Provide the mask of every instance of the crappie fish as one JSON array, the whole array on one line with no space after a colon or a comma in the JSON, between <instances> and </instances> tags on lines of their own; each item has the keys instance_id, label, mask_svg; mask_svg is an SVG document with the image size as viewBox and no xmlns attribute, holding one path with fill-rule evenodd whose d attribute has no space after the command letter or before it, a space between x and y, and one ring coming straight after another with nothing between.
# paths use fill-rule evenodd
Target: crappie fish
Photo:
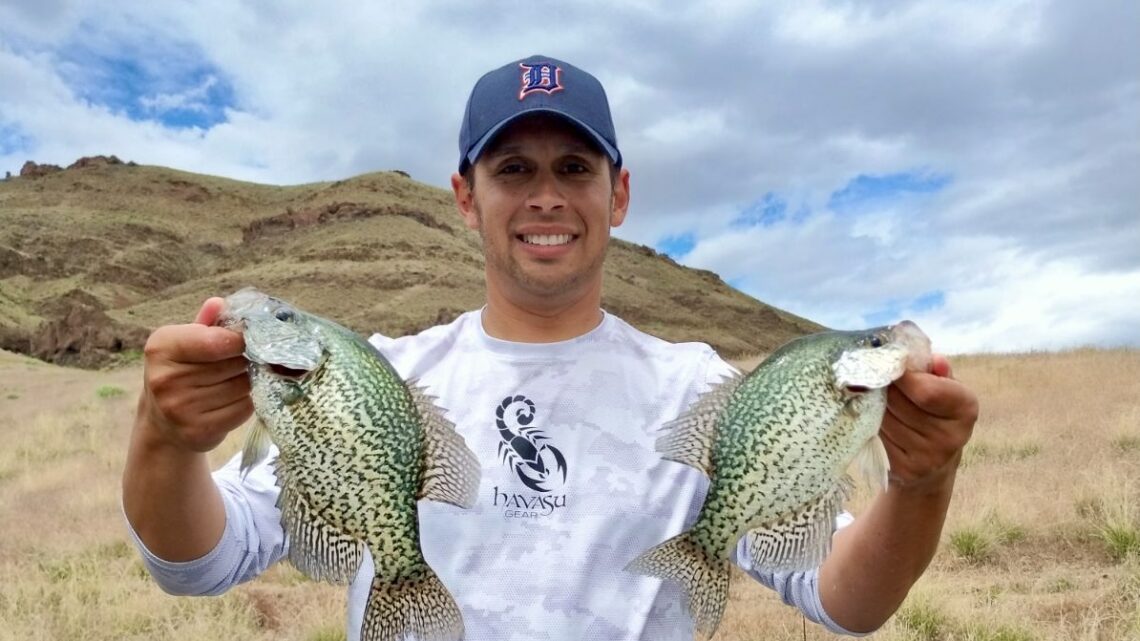
<instances>
[{"instance_id":1,"label":"crappie fish","mask_svg":"<svg viewBox=\"0 0 1140 641\"><path fill-rule=\"evenodd\" d=\"M346 583L354 579L366 548L376 563L361 631L362 641L394 641L407 638L454 641L463 637L462 617L454 599L425 561L420 548L416 499L427 498L469 508L474 502L479 482L478 460L425 392L404 382L378 351L354 332L252 289L243 289L227 297L218 324L243 334L257 420L250 429L240 463L244 473L268 455L271 441L280 451L273 466L281 492L278 503L288 541L288 559L312 579Z\"/></svg>"},{"instance_id":2,"label":"crappie fish","mask_svg":"<svg viewBox=\"0 0 1140 641\"><path fill-rule=\"evenodd\" d=\"M928 371L931 365L930 341L915 324L905 321L894 326L849 332L827 332L801 337L782 346L747 376L734 376L701 397L685 414L667 425L656 445L663 458L695 467L711 478L707 496L695 524L687 531L647 551L628 565L627 570L678 582L686 594L697 635L710 638L720 623L728 596L730 558L744 535L756 570L793 571L817 567L830 550L835 521L853 485L846 471L856 457L869 482L885 489L890 465L878 433L886 407L886 387L907 370Z\"/></svg>"}]
</instances>

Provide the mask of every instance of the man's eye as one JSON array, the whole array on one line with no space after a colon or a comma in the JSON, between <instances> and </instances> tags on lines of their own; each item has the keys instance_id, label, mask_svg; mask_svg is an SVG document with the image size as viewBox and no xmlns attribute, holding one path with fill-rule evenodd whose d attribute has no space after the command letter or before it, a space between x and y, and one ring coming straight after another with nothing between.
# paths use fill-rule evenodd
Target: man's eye
<instances>
[{"instance_id":1,"label":"man's eye","mask_svg":"<svg viewBox=\"0 0 1140 641\"><path fill-rule=\"evenodd\" d=\"M588 173L590 168L585 165L580 163L568 163L563 166L563 170L565 173L574 174Z\"/></svg>"},{"instance_id":2,"label":"man's eye","mask_svg":"<svg viewBox=\"0 0 1140 641\"><path fill-rule=\"evenodd\" d=\"M524 165L520 163L509 163L500 167L499 172L501 174L515 174L524 172L526 169Z\"/></svg>"}]
</instances>

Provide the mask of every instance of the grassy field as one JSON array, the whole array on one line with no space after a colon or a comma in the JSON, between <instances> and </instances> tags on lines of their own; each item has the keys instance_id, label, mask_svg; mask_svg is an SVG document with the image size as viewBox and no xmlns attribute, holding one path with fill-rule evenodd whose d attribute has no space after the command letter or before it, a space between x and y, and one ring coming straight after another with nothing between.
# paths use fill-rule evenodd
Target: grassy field
<instances>
[{"instance_id":1,"label":"grassy field","mask_svg":"<svg viewBox=\"0 0 1140 641\"><path fill-rule=\"evenodd\" d=\"M1140 351L1080 351L1051 354L958 357L954 361L956 375L970 384L982 398L982 414L959 476L959 485L937 558L896 617L871 639L886 641L1107 641L1140 639ZM0 352L0 617L0 640L83 639L277 639L315 641L343 639L344 589L311 583L284 565L221 598L168 598L150 581L126 538L119 506L119 477L140 376L136 367L106 373L63 369ZM802 618L759 585L737 576L728 613L716 638L721 641L803 639ZM832 638L809 623L807 639ZM215 455L219 460L238 447L233 438Z\"/></svg>"}]
</instances>

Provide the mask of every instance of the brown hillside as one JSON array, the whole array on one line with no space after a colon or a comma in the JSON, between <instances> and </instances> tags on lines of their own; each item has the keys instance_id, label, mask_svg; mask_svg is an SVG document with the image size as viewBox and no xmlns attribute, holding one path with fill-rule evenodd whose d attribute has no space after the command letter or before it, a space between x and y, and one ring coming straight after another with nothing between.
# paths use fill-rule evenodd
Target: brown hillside
<instances>
[{"instance_id":1,"label":"brown hillside","mask_svg":"<svg viewBox=\"0 0 1140 641\"><path fill-rule=\"evenodd\" d=\"M449 192L418 183L397 171L366 174L343 181L280 187L248 183L98 157L82 160L63 170L30 164L25 175L0 182L0 347L56 362L90 367L106 365L141 347L149 330L164 323L187 321L204 298L252 285L365 333L405 334L435 324L483 304L482 261L478 237L461 225ZM604 306L646 331L673 341L705 340L730 357L769 351L776 345L820 326L748 297L726 285L716 274L686 268L646 247L614 239L606 273Z\"/></svg>"}]
</instances>

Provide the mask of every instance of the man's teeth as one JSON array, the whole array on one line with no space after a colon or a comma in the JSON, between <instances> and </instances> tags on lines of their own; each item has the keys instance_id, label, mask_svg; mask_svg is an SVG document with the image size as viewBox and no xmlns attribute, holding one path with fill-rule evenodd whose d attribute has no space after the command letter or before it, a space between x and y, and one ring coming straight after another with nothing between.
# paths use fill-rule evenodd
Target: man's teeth
<instances>
[{"instance_id":1,"label":"man's teeth","mask_svg":"<svg viewBox=\"0 0 1140 641\"><path fill-rule=\"evenodd\" d=\"M560 245L569 243L573 238L571 234L548 235L533 235L529 234L522 236L523 241L529 244L548 246L553 245Z\"/></svg>"}]
</instances>

